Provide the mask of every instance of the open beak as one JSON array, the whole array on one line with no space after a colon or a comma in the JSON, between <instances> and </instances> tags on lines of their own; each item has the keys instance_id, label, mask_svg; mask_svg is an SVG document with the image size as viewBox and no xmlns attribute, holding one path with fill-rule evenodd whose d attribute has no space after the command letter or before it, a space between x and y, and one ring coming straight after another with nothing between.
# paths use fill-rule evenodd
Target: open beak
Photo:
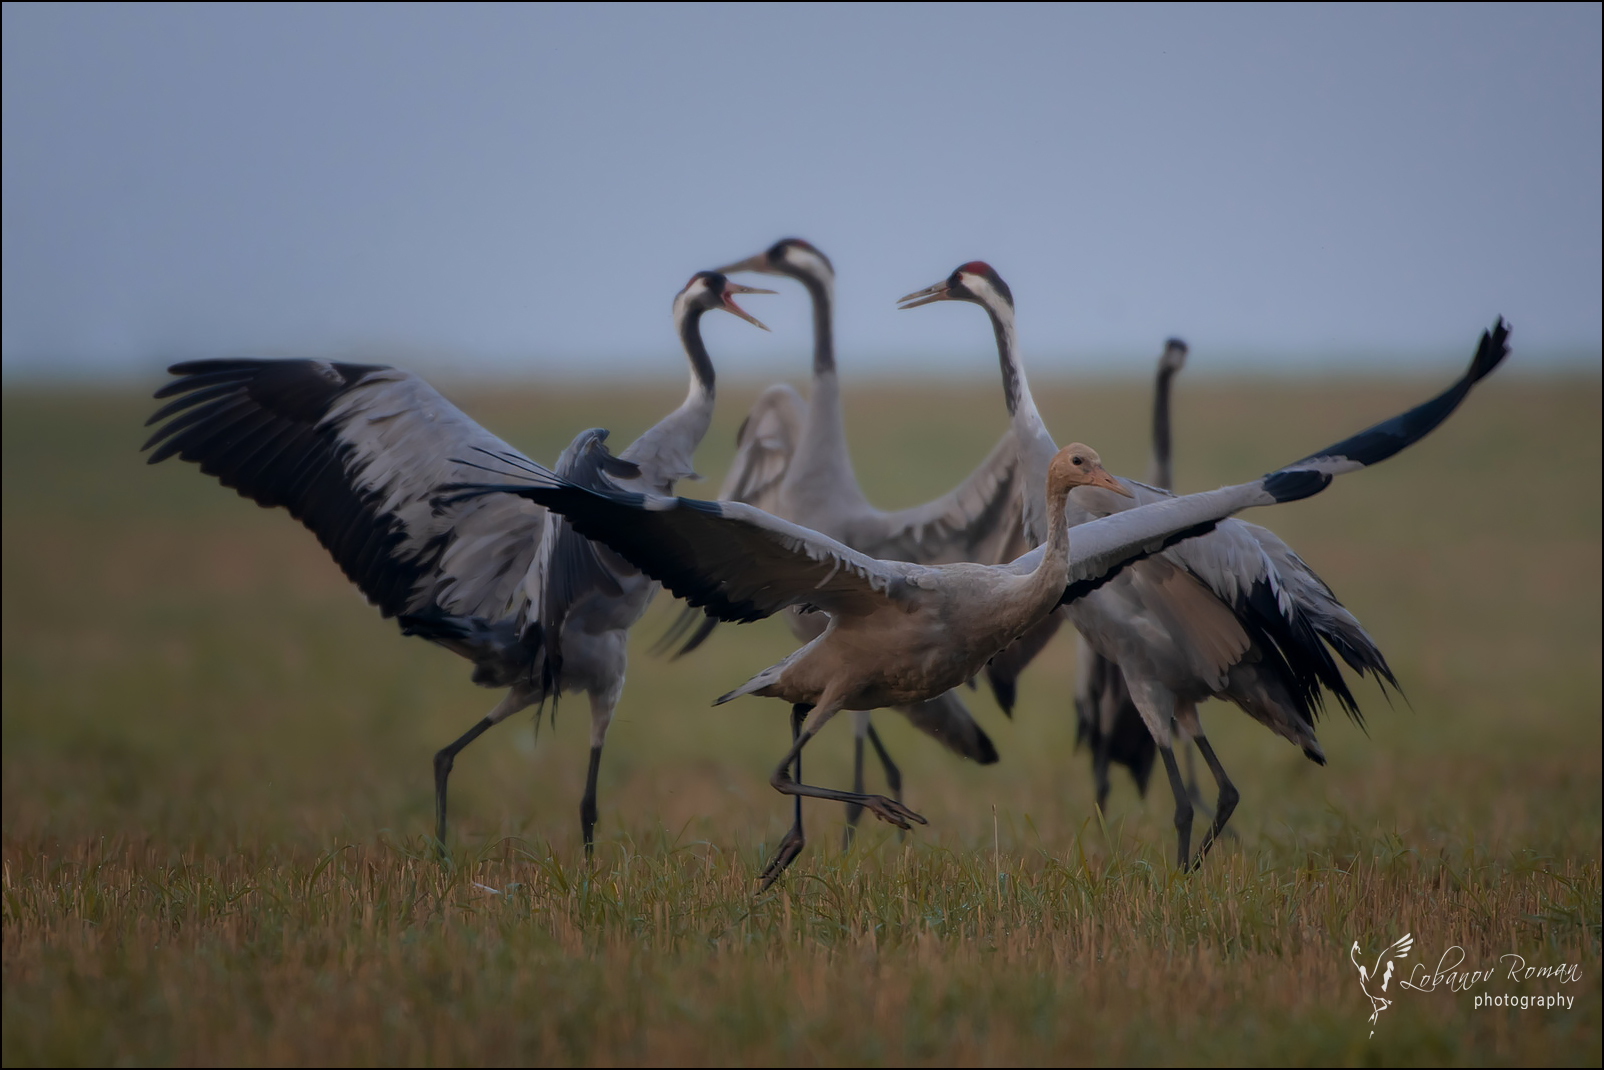
<instances>
[{"instance_id":1,"label":"open beak","mask_svg":"<svg viewBox=\"0 0 1604 1070\"><path fill-rule=\"evenodd\" d=\"M719 273L727 275L734 273L745 272L775 273L770 266L765 253L760 253L743 260L724 266L713 269Z\"/></svg>"},{"instance_id":2,"label":"open beak","mask_svg":"<svg viewBox=\"0 0 1604 1070\"><path fill-rule=\"evenodd\" d=\"M727 311L766 331L770 330L764 324L737 305L733 299L733 294L776 294L774 290L750 287L726 281L722 299L722 307Z\"/></svg>"},{"instance_id":3,"label":"open beak","mask_svg":"<svg viewBox=\"0 0 1604 1070\"><path fill-rule=\"evenodd\" d=\"M1103 468L1099 465L1092 472L1088 485L1100 487L1126 497L1134 497L1134 495L1122 485Z\"/></svg>"},{"instance_id":4,"label":"open beak","mask_svg":"<svg viewBox=\"0 0 1604 1070\"><path fill-rule=\"evenodd\" d=\"M947 280L899 298L897 302L900 309L909 309L933 302L952 299L949 294Z\"/></svg>"}]
</instances>

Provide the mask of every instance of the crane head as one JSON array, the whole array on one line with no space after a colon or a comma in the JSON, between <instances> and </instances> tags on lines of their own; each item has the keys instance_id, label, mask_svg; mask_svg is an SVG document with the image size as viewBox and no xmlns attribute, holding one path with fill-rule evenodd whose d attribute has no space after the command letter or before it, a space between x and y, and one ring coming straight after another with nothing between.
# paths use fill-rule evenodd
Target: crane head
<instances>
[{"instance_id":1,"label":"crane head","mask_svg":"<svg viewBox=\"0 0 1604 1070\"><path fill-rule=\"evenodd\" d=\"M1014 302L1009 287L988 263L976 260L968 262L958 267L943 281L900 298L897 303L903 310L938 301L949 300L963 300L994 308L1004 306L1011 310Z\"/></svg>"},{"instance_id":2,"label":"crane head","mask_svg":"<svg viewBox=\"0 0 1604 1070\"><path fill-rule=\"evenodd\" d=\"M769 330L766 326L735 303L733 296L737 294L772 294L777 291L750 287L735 283L718 271L703 271L694 275L676 297L674 307L676 320L689 313L721 309L739 317L764 330Z\"/></svg>"},{"instance_id":3,"label":"crane head","mask_svg":"<svg viewBox=\"0 0 1604 1070\"><path fill-rule=\"evenodd\" d=\"M1172 337L1166 341L1164 350L1161 356L1159 364L1159 372L1168 375L1172 375L1180 371L1184 365L1189 352L1187 344L1181 339Z\"/></svg>"},{"instance_id":4,"label":"crane head","mask_svg":"<svg viewBox=\"0 0 1604 1070\"><path fill-rule=\"evenodd\" d=\"M788 237L776 242L763 252L717 269L721 273L730 274L746 271L816 280L826 284L834 282L833 266L827 257L811 244L800 238Z\"/></svg>"},{"instance_id":5,"label":"crane head","mask_svg":"<svg viewBox=\"0 0 1604 1070\"><path fill-rule=\"evenodd\" d=\"M1048 468L1048 483L1049 493L1055 488L1073 489L1078 486L1093 486L1103 488L1125 497L1132 497L1131 493L1105 470L1096 451L1081 443L1071 443L1058 451Z\"/></svg>"}]
</instances>

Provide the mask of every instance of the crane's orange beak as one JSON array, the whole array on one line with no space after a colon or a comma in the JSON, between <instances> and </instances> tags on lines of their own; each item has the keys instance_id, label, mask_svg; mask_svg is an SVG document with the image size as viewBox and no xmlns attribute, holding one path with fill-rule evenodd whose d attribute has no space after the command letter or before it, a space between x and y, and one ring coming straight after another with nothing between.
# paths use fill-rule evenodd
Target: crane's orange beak
<instances>
[{"instance_id":1,"label":"crane's orange beak","mask_svg":"<svg viewBox=\"0 0 1604 1070\"><path fill-rule=\"evenodd\" d=\"M1088 485L1100 487L1126 497L1134 497L1134 495L1106 471L1100 464L1092 471Z\"/></svg>"},{"instance_id":2,"label":"crane's orange beak","mask_svg":"<svg viewBox=\"0 0 1604 1070\"><path fill-rule=\"evenodd\" d=\"M742 272L755 272L773 274L778 274L769 263L766 253L760 253L739 261L714 269L718 273L727 275Z\"/></svg>"},{"instance_id":3,"label":"crane's orange beak","mask_svg":"<svg viewBox=\"0 0 1604 1070\"><path fill-rule=\"evenodd\" d=\"M770 330L763 323L738 306L733 299L733 294L774 294L778 291L766 289L750 287L727 281L722 296L722 307L727 311L766 331Z\"/></svg>"},{"instance_id":4,"label":"crane's orange beak","mask_svg":"<svg viewBox=\"0 0 1604 1070\"><path fill-rule=\"evenodd\" d=\"M897 300L898 307L904 310L913 308L933 302L953 299L949 294L947 280L926 288L909 294Z\"/></svg>"}]
</instances>

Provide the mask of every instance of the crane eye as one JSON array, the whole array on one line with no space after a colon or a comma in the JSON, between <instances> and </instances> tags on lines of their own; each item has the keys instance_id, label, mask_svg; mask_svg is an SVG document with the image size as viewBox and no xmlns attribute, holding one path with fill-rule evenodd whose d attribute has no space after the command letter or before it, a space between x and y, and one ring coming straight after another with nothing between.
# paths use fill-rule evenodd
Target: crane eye
<instances>
[{"instance_id":1,"label":"crane eye","mask_svg":"<svg viewBox=\"0 0 1604 1070\"><path fill-rule=\"evenodd\" d=\"M1077 455L1072 458L1072 463L1078 466L1082 465L1084 463L1084 459L1081 456Z\"/></svg>"}]
</instances>

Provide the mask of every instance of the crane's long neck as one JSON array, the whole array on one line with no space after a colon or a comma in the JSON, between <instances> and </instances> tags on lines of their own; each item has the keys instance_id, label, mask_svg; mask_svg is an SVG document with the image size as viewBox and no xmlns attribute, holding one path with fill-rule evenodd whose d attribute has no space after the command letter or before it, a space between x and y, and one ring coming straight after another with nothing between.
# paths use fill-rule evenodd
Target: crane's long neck
<instances>
[{"instance_id":1,"label":"crane's long neck","mask_svg":"<svg viewBox=\"0 0 1604 1070\"><path fill-rule=\"evenodd\" d=\"M833 336L833 279L801 274L798 279L807 290L811 301L814 338L813 373L816 378L826 374L835 375L835 360Z\"/></svg>"},{"instance_id":2,"label":"crane's long neck","mask_svg":"<svg viewBox=\"0 0 1604 1070\"><path fill-rule=\"evenodd\" d=\"M1170 402L1171 386L1175 369L1162 363L1156 376L1152 414L1152 454L1149 473L1150 483L1167 490L1173 487Z\"/></svg>"},{"instance_id":3,"label":"crane's long neck","mask_svg":"<svg viewBox=\"0 0 1604 1070\"><path fill-rule=\"evenodd\" d=\"M811 301L814 336L813 370L811 396L797 448L785 477L785 490L795 508L814 514L827 506L841 507L847 498L867 506L853 470L845 435L844 420L833 342L833 279L805 274L796 276L808 292ZM824 517L814 516L815 523L825 523Z\"/></svg>"},{"instance_id":4,"label":"crane's long neck","mask_svg":"<svg viewBox=\"0 0 1604 1070\"><path fill-rule=\"evenodd\" d=\"M1024 506L1025 533L1033 545L1042 542L1048 535L1046 497L1035 488L1045 488L1049 466L1057 449L1037 409L1018 353L1012 305L1004 301L988 302L984 305L994 329L1006 404L1021 453L1027 490Z\"/></svg>"},{"instance_id":5,"label":"crane's long neck","mask_svg":"<svg viewBox=\"0 0 1604 1070\"><path fill-rule=\"evenodd\" d=\"M693 477L692 456L709 428L715 400L715 372L701 335L700 320L704 310L675 305L676 326L690 366L690 384L686 398L677 408L644 433L619 456L641 465L646 480L659 493L668 493L676 480Z\"/></svg>"},{"instance_id":6,"label":"crane's long neck","mask_svg":"<svg viewBox=\"0 0 1604 1070\"><path fill-rule=\"evenodd\" d=\"M679 317L678 328L683 347L689 361L691 372L691 384L687 404L694 400L711 410L715 394L716 373L702 338L700 327L700 321L704 310L696 307L687 310Z\"/></svg>"},{"instance_id":7,"label":"crane's long neck","mask_svg":"<svg viewBox=\"0 0 1604 1070\"><path fill-rule=\"evenodd\" d=\"M1069 488L1068 484L1054 485L1046 482L1044 498L1046 509L1046 536L1043 542L1044 552L1031 577L1030 588L1032 600L1037 603L1041 613L1045 614L1058 604L1066 585L1068 572L1068 523L1065 510Z\"/></svg>"}]
</instances>

